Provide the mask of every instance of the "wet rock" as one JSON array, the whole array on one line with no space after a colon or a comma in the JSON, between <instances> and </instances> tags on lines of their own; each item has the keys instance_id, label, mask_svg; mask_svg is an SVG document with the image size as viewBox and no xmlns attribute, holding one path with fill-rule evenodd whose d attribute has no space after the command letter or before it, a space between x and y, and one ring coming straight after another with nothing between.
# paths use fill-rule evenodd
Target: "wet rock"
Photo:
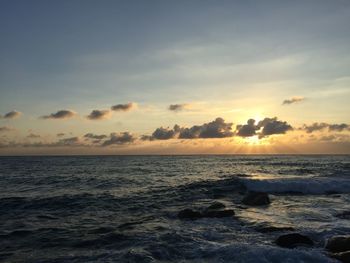
<instances>
[{"instance_id":1,"label":"wet rock","mask_svg":"<svg viewBox=\"0 0 350 263\"><path fill-rule=\"evenodd\" d=\"M282 226L258 226L260 227L256 227L256 231L263 233L277 232L288 231L294 231L296 230L292 227Z\"/></svg>"},{"instance_id":2,"label":"wet rock","mask_svg":"<svg viewBox=\"0 0 350 263\"><path fill-rule=\"evenodd\" d=\"M216 210L223 209L225 208L225 204L224 204L220 202L214 202L214 203L210 205L207 209L207 211L212 210Z\"/></svg>"},{"instance_id":3,"label":"wet rock","mask_svg":"<svg viewBox=\"0 0 350 263\"><path fill-rule=\"evenodd\" d=\"M279 236L275 242L278 246L289 248L293 248L299 246L311 246L313 245L313 241L308 237L304 235L302 235L298 233L294 233L290 234L287 234Z\"/></svg>"},{"instance_id":4,"label":"wet rock","mask_svg":"<svg viewBox=\"0 0 350 263\"><path fill-rule=\"evenodd\" d=\"M202 214L200 212L192 210L193 209L183 209L185 210L181 210L178 214L178 218L183 219L189 219L193 220L198 219L202 217Z\"/></svg>"},{"instance_id":5,"label":"wet rock","mask_svg":"<svg viewBox=\"0 0 350 263\"><path fill-rule=\"evenodd\" d=\"M234 210L230 209L227 209L223 210L217 210L207 211L202 214L202 217L213 218L217 218L230 217L235 215L235 214Z\"/></svg>"},{"instance_id":6,"label":"wet rock","mask_svg":"<svg viewBox=\"0 0 350 263\"><path fill-rule=\"evenodd\" d=\"M330 238L327 243L326 245L326 249L331 252L336 253L341 252L350 251L350 236L335 236L331 238Z\"/></svg>"},{"instance_id":7,"label":"wet rock","mask_svg":"<svg viewBox=\"0 0 350 263\"><path fill-rule=\"evenodd\" d=\"M350 211L346 211L335 215L335 217L337 217L341 219L350 219Z\"/></svg>"},{"instance_id":8,"label":"wet rock","mask_svg":"<svg viewBox=\"0 0 350 263\"><path fill-rule=\"evenodd\" d=\"M344 263L350 263L350 251L346 251L346 252L335 253L331 255L334 258Z\"/></svg>"},{"instance_id":9,"label":"wet rock","mask_svg":"<svg viewBox=\"0 0 350 263\"><path fill-rule=\"evenodd\" d=\"M259 192L248 192L244 197L242 201L243 204L251 206L261 206L270 204L270 200L268 195L267 193Z\"/></svg>"}]
</instances>

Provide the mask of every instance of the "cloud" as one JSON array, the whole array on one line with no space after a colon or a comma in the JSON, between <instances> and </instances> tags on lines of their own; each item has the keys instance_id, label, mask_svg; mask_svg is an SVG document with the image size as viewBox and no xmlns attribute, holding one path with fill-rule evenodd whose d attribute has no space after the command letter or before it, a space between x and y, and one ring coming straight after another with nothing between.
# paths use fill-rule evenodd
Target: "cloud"
<instances>
[{"instance_id":1,"label":"cloud","mask_svg":"<svg viewBox=\"0 0 350 263\"><path fill-rule=\"evenodd\" d=\"M39 118L46 119L68 119L73 117L77 114L73 111L69 110L60 110L55 113L51 113L50 115L46 115Z\"/></svg>"},{"instance_id":2,"label":"cloud","mask_svg":"<svg viewBox=\"0 0 350 263\"><path fill-rule=\"evenodd\" d=\"M132 143L137 139L131 133L127 132L123 132L121 133L111 133L110 135L110 139L103 142L102 145L102 146L119 145L128 144Z\"/></svg>"},{"instance_id":3,"label":"cloud","mask_svg":"<svg viewBox=\"0 0 350 263\"><path fill-rule=\"evenodd\" d=\"M266 136L278 134L284 134L288 131L293 130L292 126L290 125L286 122L277 120L277 117L273 117L275 118L266 118L263 120L259 122L257 126L260 128L262 127L262 131L259 133L259 137L261 138Z\"/></svg>"},{"instance_id":4,"label":"cloud","mask_svg":"<svg viewBox=\"0 0 350 263\"><path fill-rule=\"evenodd\" d=\"M189 105L187 104L171 104L170 106L169 104L168 110L176 112L184 110Z\"/></svg>"},{"instance_id":5,"label":"cloud","mask_svg":"<svg viewBox=\"0 0 350 263\"><path fill-rule=\"evenodd\" d=\"M88 133L84 135L84 138L89 139L100 140L104 139L108 137L107 135L102 135L104 134L100 135L97 135L92 133Z\"/></svg>"},{"instance_id":6,"label":"cloud","mask_svg":"<svg viewBox=\"0 0 350 263\"><path fill-rule=\"evenodd\" d=\"M79 137L72 137L68 138L61 139L57 142L52 144L52 146L83 146L80 142L80 141Z\"/></svg>"},{"instance_id":7,"label":"cloud","mask_svg":"<svg viewBox=\"0 0 350 263\"><path fill-rule=\"evenodd\" d=\"M12 119L19 118L22 114L21 112L14 110L12 111L11 111L7 113L3 116L0 115L0 118L8 119Z\"/></svg>"},{"instance_id":8,"label":"cloud","mask_svg":"<svg viewBox=\"0 0 350 263\"><path fill-rule=\"evenodd\" d=\"M308 133L311 133L316 131L320 131L325 129L328 128L328 131L331 132L335 131L340 132L347 130L349 131L350 130L350 126L349 125L344 123L338 124L319 123L316 122L310 125L305 125L305 124L299 129L304 130Z\"/></svg>"},{"instance_id":9,"label":"cloud","mask_svg":"<svg viewBox=\"0 0 350 263\"><path fill-rule=\"evenodd\" d=\"M233 136L232 127L233 123L225 123L225 119L218 117L220 118L216 118L213 122L206 123L200 126L193 126L190 128L186 128L181 130L179 138L187 139L194 138L222 138L229 137Z\"/></svg>"},{"instance_id":10,"label":"cloud","mask_svg":"<svg viewBox=\"0 0 350 263\"><path fill-rule=\"evenodd\" d=\"M66 134L64 133L59 133L55 136L60 137L62 137Z\"/></svg>"},{"instance_id":11,"label":"cloud","mask_svg":"<svg viewBox=\"0 0 350 263\"><path fill-rule=\"evenodd\" d=\"M305 97L298 96L294 96L296 97L293 97L289 99L284 100L282 103L282 105L288 105L296 103L298 103L305 100Z\"/></svg>"},{"instance_id":12,"label":"cloud","mask_svg":"<svg viewBox=\"0 0 350 263\"><path fill-rule=\"evenodd\" d=\"M109 118L111 116L111 112L108 110L93 110L87 117L88 119L93 120L100 120Z\"/></svg>"},{"instance_id":13,"label":"cloud","mask_svg":"<svg viewBox=\"0 0 350 263\"><path fill-rule=\"evenodd\" d=\"M27 138L34 139L40 138L42 136L35 134L32 133L28 135Z\"/></svg>"},{"instance_id":14,"label":"cloud","mask_svg":"<svg viewBox=\"0 0 350 263\"><path fill-rule=\"evenodd\" d=\"M0 127L0 132L7 132L15 130L14 129L14 128L7 126L4 126Z\"/></svg>"},{"instance_id":15,"label":"cloud","mask_svg":"<svg viewBox=\"0 0 350 263\"><path fill-rule=\"evenodd\" d=\"M318 123L316 122L311 125L304 125L301 129L306 131L307 133L311 133L313 132L322 130L328 127L328 124L326 123Z\"/></svg>"},{"instance_id":16,"label":"cloud","mask_svg":"<svg viewBox=\"0 0 350 263\"><path fill-rule=\"evenodd\" d=\"M136 105L136 103L128 102L130 103L124 104L117 104L111 107L111 110L116 111L128 111L135 107Z\"/></svg>"},{"instance_id":17,"label":"cloud","mask_svg":"<svg viewBox=\"0 0 350 263\"><path fill-rule=\"evenodd\" d=\"M288 131L293 130L292 126L287 123L288 122L278 120L277 117L273 117L275 118L265 118L257 123L256 125L254 119L249 119L245 125L237 125L235 134L238 136L243 137L250 137L256 135L258 135L260 139L261 138L272 135L279 134L284 134Z\"/></svg>"},{"instance_id":18,"label":"cloud","mask_svg":"<svg viewBox=\"0 0 350 263\"><path fill-rule=\"evenodd\" d=\"M232 123L225 123L224 119L218 118L214 121L207 123L202 124L204 125L195 125L189 128L183 128L176 124L172 129L168 128L164 128L162 127L158 128L153 132L151 136L145 135L141 136L141 140L166 140L175 138L184 139L209 138L220 138L229 137L233 136L232 127Z\"/></svg>"},{"instance_id":19,"label":"cloud","mask_svg":"<svg viewBox=\"0 0 350 263\"><path fill-rule=\"evenodd\" d=\"M236 135L242 137L250 137L256 135L256 131L260 129L259 127L255 125L255 120L253 119L249 119L245 125L237 125L236 128Z\"/></svg>"},{"instance_id":20,"label":"cloud","mask_svg":"<svg viewBox=\"0 0 350 263\"><path fill-rule=\"evenodd\" d=\"M329 131L338 131L340 132L344 130L350 130L350 126L347 124L344 123L340 124L330 124L328 125Z\"/></svg>"}]
</instances>

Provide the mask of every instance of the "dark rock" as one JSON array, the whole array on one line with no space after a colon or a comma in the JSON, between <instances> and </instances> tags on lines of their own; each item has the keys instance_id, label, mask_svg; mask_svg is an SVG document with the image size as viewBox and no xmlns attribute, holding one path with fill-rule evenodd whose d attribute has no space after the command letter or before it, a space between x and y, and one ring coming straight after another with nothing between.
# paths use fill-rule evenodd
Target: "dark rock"
<instances>
[{"instance_id":1,"label":"dark rock","mask_svg":"<svg viewBox=\"0 0 350 263\"><path fill-rule=\"evenodd\" d=\"M234 210L230 209L225 209L227 210L217 210L207 211L202 214L203 217L214 218L218 218L229 217L235 215L235 214Z\"/></svg>"},{"instance_id":2,"label":"dark rock","mask_svg":"<svg viewBox=\"0 0 350 263\"><path fill-rule=\"evenodd\" d=\"M277 232L284 231L294 231L296 230L292 227L284 227L280 226L282 227L272 226L261 226L256 228L256 231L263 233Z\"/></svg>"},{"instance_id":3,"label":"dark rock","mask_svg":"<svg viewBox=\"0 0 350 263\"><path fill-rule=\"evenodd\" d=\"M181 219L189 219L193 220L198 219L202 217L201 213L197 211L193 211L192 209L185 209L183 210L178 213L178 217Z\"/></svg>"},{"instance_id":4,"label":"dark rock","mask_svg":"<svg viewBox=\"0 0 350 263\"><path fill-rule=\"evenodd\" d=\"M335 217L337 217L341 219L350 219L350 211L346 211L335 215Z\"/></svg>"},{"instance_id":5,"label":"dark rock","mask_svg":"<svg viewBox=\"0 0 350 263\"><path fill-rule=\"evenodd\" d=\"M330 238L327 243L326 245L326 249L334 253L341 252L350 251L350 236L333 236L335 237Z\"/></svg>"},{"instance_id":6,"label":"dark rock","mask_svg":"<svg viewBox=\"0 0 350 263\"><path fill-rule=\"evenodd\" d=\"M331 255L331 256L336 259L344 263L350 263L350 251L345 251L347 252L335 253Z\"/></svg>"},{"instance_id":7,"label":"dark rock","mask_svg":"<svg viewBox=\"0 0 350 263\"><path fill-rule=\"evenodd\" d=\"M289 248L293 248L302 245L312 246L313 245L313 241L308 237L300 234L298 233L294 233L290 234L286 234L279 237L278 237L276 241L275 241L278 246Z\"/></svg>"},{"instance_id":8,"label":"dark rock","mask_svg":"<svg viewBox=\"0 0 350 263\"><path fill-rule=\"evenodd\" d=\"M259 192L248 192L244 197L242 201L243 204L251 206L261 206L270 204L270 200L268 195L267 193Z\"/></svg>"},{"instance_id":9,"label":"dark rock","mask_svg":"<svg viewBox=\"0 0 350 263\"><path fill-rule=\"evenodd\" d=\"M210 210L215 210L224 209L225 207L225 205L223 203L219 202L214 202L214 203L210 205L207 209L207 211Z\"/></svg>"}]
</instances>

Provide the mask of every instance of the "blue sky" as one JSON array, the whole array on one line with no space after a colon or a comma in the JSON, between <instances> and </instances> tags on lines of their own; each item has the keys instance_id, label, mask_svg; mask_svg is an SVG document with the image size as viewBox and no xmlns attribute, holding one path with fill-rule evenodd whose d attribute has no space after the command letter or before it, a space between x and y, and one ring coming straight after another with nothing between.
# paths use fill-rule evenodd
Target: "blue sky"
<instances>
[{"instance_id":1,"label":"blue sky","mask_svg":"<svg viewBox=\"0 0 350 263\"><path fill-rule=\"evenodd\" d=\"M58 130L81 133L88 131L104 133L126 129L138 133L151 132L159 126L171 126L177 123L188 126L208 122L220 116L237 124L244 123L248 118L279 117L297 125L315 122L348 123L350 72L350 2L345 0L323 1L78 1L30 1L2 0L0 11L0 94L0 114L16 109L24 114L17 122L3 121L3 125L11 125L22 131L35 130L39 133L54 133ZM75 110L82 119L94 109L105 109L116 103L136 102L139 109L123 114L119 114L99 124L78 120L59 122L52 121L49 125L37 117L65 109ZM191 105L191 110L181 113L167 112L168 105L176 103ZM305 102L289 107L282 107L280 102L294 96L306 97Z\"/></svg>"}]
</instances>

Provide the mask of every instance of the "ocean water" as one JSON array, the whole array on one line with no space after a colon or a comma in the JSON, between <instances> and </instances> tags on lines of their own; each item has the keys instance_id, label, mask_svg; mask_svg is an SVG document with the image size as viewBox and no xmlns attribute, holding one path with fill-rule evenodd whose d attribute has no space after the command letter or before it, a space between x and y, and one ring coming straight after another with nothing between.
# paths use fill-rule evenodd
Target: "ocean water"
<instances>
[{"instance_id":1,"label":"ocean water","mask_svg":"<svg viewBox=\"0 0 350 263\"><path fill-rule=\"evenodd\" d=\"M325 240L333 235L350 234L350 220L340 218L336 215L350 210L350 156L258 156L120 156L56 157L0 157L0 262L7 262L296 262L337 262L328 257L324 249ZM315 246L290 249L278 247L274 242L277 237L288 231L266 232L260 229L271 226L294 227L296 232L306 234L314 240ZM196 220L180 220L176 213L185 208L204 209L217 200L235 211L235 216L226 218L204 218ZM270 193L271 205L264 207L247 207L241 204L244 193L249 190L262 191Z\"/></svg>"}]
</instances>

